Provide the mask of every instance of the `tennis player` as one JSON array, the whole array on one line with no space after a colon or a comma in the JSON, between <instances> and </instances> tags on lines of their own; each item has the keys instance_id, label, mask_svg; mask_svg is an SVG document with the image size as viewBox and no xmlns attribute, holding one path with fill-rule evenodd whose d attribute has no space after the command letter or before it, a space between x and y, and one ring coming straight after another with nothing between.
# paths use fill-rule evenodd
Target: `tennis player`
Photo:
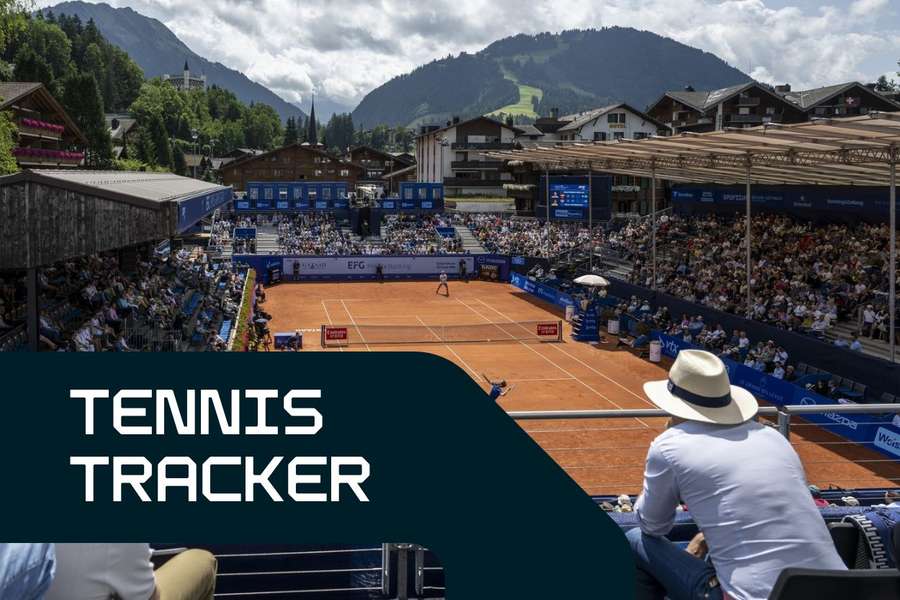
<instances>
[{"instance_id":1,"label":"tennis player","mask_svg":"<svg viewBox=\"0 0 900 600\"><path fill-rule=\"evenodd\" d=\"M442 271L439 277L440 281L439 285L436 291L436 294L440 294L441 289L444 289L446 297L449 297L450 294L448 284L448 277L446 272Z\"/></svg>"},{"instance_id":2,"label":"tennis player","mask_svg":"<svg viewBox=\"0 0 900 600\"><path fill-rule=\"evenodd\" d=\"M494 401L496 401L500 398L508 394L515 386L508 386L507 381L505 380L495 381L497 382L492 381L483 373L483 378L491 385L491 389L489 393L490 398Z\"/></svg>"}]
</instances>

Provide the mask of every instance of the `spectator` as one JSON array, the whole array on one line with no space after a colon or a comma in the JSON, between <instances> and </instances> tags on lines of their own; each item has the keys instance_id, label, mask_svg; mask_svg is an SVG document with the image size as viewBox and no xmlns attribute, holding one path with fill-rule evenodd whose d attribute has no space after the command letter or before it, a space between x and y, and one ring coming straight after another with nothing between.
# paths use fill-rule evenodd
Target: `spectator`
<instances>
[{"instance_id":1,"label":"spectator","mask_svg":"<svg viewBox=\"0 0 900 600\"><path fill-rule=\"evenodd\" d=\"M119 600L164 600L169 597L181 600L212 600L215 586L216 560L209 552L202 550L187 550L169 559L165 564L155 571L151 562L151 551L148 544L77 543L79 544L56 544L57 566L56 576L45 599L50 600L103 600L115 598Z\"/></svg>"},{"instance_id":2,"label":"spectator","mask_svg":"<svg viewBox=\"0 0 900 600\"><path fill-rule=\"evenodd\" d=\"M684 350L677 358L666 381L646 383L644 389L651 401L672 416L667 431L654 440L648 452L643 491L635 506L639 527L626 533L638 566L637 599L712 599L767 600L781 570L791 567L845 570L824 522L810 499L801 462L787 440L773 429L753 420L759 408L751 392L730 385L724 365L718 358L704 351ZM673 527L677 505L685 503L704 536L711 561L705 561L684 551L664 537ZM765 476L776 471L780 477Z\"/></svg>"}]
</instances>

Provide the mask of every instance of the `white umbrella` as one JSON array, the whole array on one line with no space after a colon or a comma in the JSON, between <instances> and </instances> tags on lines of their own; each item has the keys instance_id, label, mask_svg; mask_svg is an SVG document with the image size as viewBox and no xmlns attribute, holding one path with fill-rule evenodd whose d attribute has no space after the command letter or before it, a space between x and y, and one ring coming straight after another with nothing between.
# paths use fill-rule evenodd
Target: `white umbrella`
<instances>
[{"instance_id":1,"label":"white umbrella","mask_svg":"<svg viewBox=\"0 0 900 600\"><path fill-rule=\"evenodd\" d=\"M577 284L589 287L598 287L596 288L608 287L610 284L608 280L598 275L589 274L579 277L573 281Z\"/></svg>"}]
</instances>

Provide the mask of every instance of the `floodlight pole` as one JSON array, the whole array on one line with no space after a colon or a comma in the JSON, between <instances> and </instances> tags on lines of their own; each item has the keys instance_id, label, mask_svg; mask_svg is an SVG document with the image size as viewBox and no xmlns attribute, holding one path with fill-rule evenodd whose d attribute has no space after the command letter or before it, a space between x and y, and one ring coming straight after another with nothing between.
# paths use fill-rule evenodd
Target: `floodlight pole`
<instances>
[{"instance_id":1,"label":"floodlight pole","mask_svg":"<svg viewBox=\"0 0 900 600\"><path fill-rule=\"evenodd\" d=\"M655 158L651 162L651 237L652 273L652 282L651 289L656 292L657 286L657 219L656 196L656 177Z\"/></svg>"},{"instance_id":2,"label":"floodlight pole","mask_svg":"<svg viewBox=\"0 0 900 600\"><path fill-rule=\"evenodd\" d=\"M548 270L550 266L550 176L549 163L545 163L545 186L546 218L545 229L546 231L546 250Z\"/></svg>"},{"instance_id":3,"label":"floodlight pole","mask_svg":"<svg viewBox=\"0 0 900 600\"><path fill-rule=\"evenodd\" d=\"M889 209L890 221L889 277L889 303L890 325L890 353L892 362L896 362L896 339L897 335L896 326L896 291L897 247L896 182L897 148L893 147L891 151L890 176L890 205Z\"/></svg>"},{"instance_id":4,"label":"floodlight pole","mask_svg":"<svg viewBox=\"0 0 900 600\"><path fill-rule=\"evenodd\" d=\"M746 169L746 241L746 273L747 299L747 318L752 318L753 311L752 274L752 229L751 224L752 180L752 164L751 159L748 155Z\"/></svg>"},{"instance_id":5,"label":"floodlight pole","mask_svg":"<svg viewBox=\"0 0 900 600\"><path fill-rule=\"evenodd\" d=\"M589 273L593 273L594 247L594 238L592 221L593 205L592 173L593 171L591 163L588 163L589 167L588 172L589 211L588 217L589 229L590 252L589 265Z\"/></svg>"}]
</instances>

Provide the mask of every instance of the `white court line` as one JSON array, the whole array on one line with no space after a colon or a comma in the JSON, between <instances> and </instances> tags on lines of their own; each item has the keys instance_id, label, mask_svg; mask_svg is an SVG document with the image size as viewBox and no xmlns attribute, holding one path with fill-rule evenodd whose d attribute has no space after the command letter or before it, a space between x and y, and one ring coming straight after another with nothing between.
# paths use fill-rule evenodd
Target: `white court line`
<instances>
[{"instance_id":1,"label":"white court line","mask_svg":"<svg viewBox=\"0 0 900 600\"><path fill-rule=\"evenodd\" d=\"M636 394L627 388L576 357L561 349L558 344L552 345L562 353L611 382L648 405L653 406L648 400ZM476 300L512 323L516 322L500 311L486 303L478 297ZM621 410L625 409L608 398L605 399ZM640 418L635 419L649 429L648 424Z\"/></svg>"},{"instance_id":2,"label":"white court line","mask_svg":"<svg viewBox=\"0 0 900 600\"><path fill-rule=\"evenodd\" d=\"M579 383L601 398L605 400L620 410L623 408L617 404L594 388L571 373L548 357L539 352L523 341L519 341L519 343L546 361L573 380ZM490 320L470 306L457 299L458 301L484 320L490 322ZM512 323L516 322L486 304L484 305L490 308ZM645 422L640 419L635 419L648 429L649 427ZM480 299L475 299L480 302Z\"/></svg>"},{"instance_id":3,"label":"white court line","mask_svg":"<svg viewBox=\"0 0 900 600\"><path fill-rule=\"evenodd\" d=\"M333 325L334 324L329 311L328 311L324 298L321 302L323 308L329 323L329 325ZM338 351L342 352L344 351L343 347L338 347Z\"/></svg>"},{"instance_id":4,"label":"white court line","mask_svg":"<svg viewBox=\"0 0 900 600\"><path fill-rule=\"evenodd\" d=\"M444 344L447 349L463 364L465 368L469 370L475 377L476 381L480 381L480 377L478 373L474 371L462 357L448 344ZM437 335L432 328L425 323L417 314L416 318L427 330L434 335L436 339L441 340L440 336Z\"/></svg>"},{"instance_id":5,"label":"white court line","mask_svg":"<svg viewBox=\"0 0 900 600\"><path fill-rule=\"evenodd\" d=\"M563 378L545 378L523 379L507 379L508 382L516 383L537 382L548 382L571 381L576 379L573 377L565 377Z\"/></svg>"},{"instance_id":6,"label":"white court line","mask_svg":"<svg viewBox=\"0 0 900 600\"><path fill-rule=\"evenodd\" d=\"M344 309L351 321L352 325L356 328L357 332L364 343L366 347L367 351L371 352L371 349L367 343L363 335L351 313L344 300L342 298L341 302Z\"/></svg>"}]
</instances>

